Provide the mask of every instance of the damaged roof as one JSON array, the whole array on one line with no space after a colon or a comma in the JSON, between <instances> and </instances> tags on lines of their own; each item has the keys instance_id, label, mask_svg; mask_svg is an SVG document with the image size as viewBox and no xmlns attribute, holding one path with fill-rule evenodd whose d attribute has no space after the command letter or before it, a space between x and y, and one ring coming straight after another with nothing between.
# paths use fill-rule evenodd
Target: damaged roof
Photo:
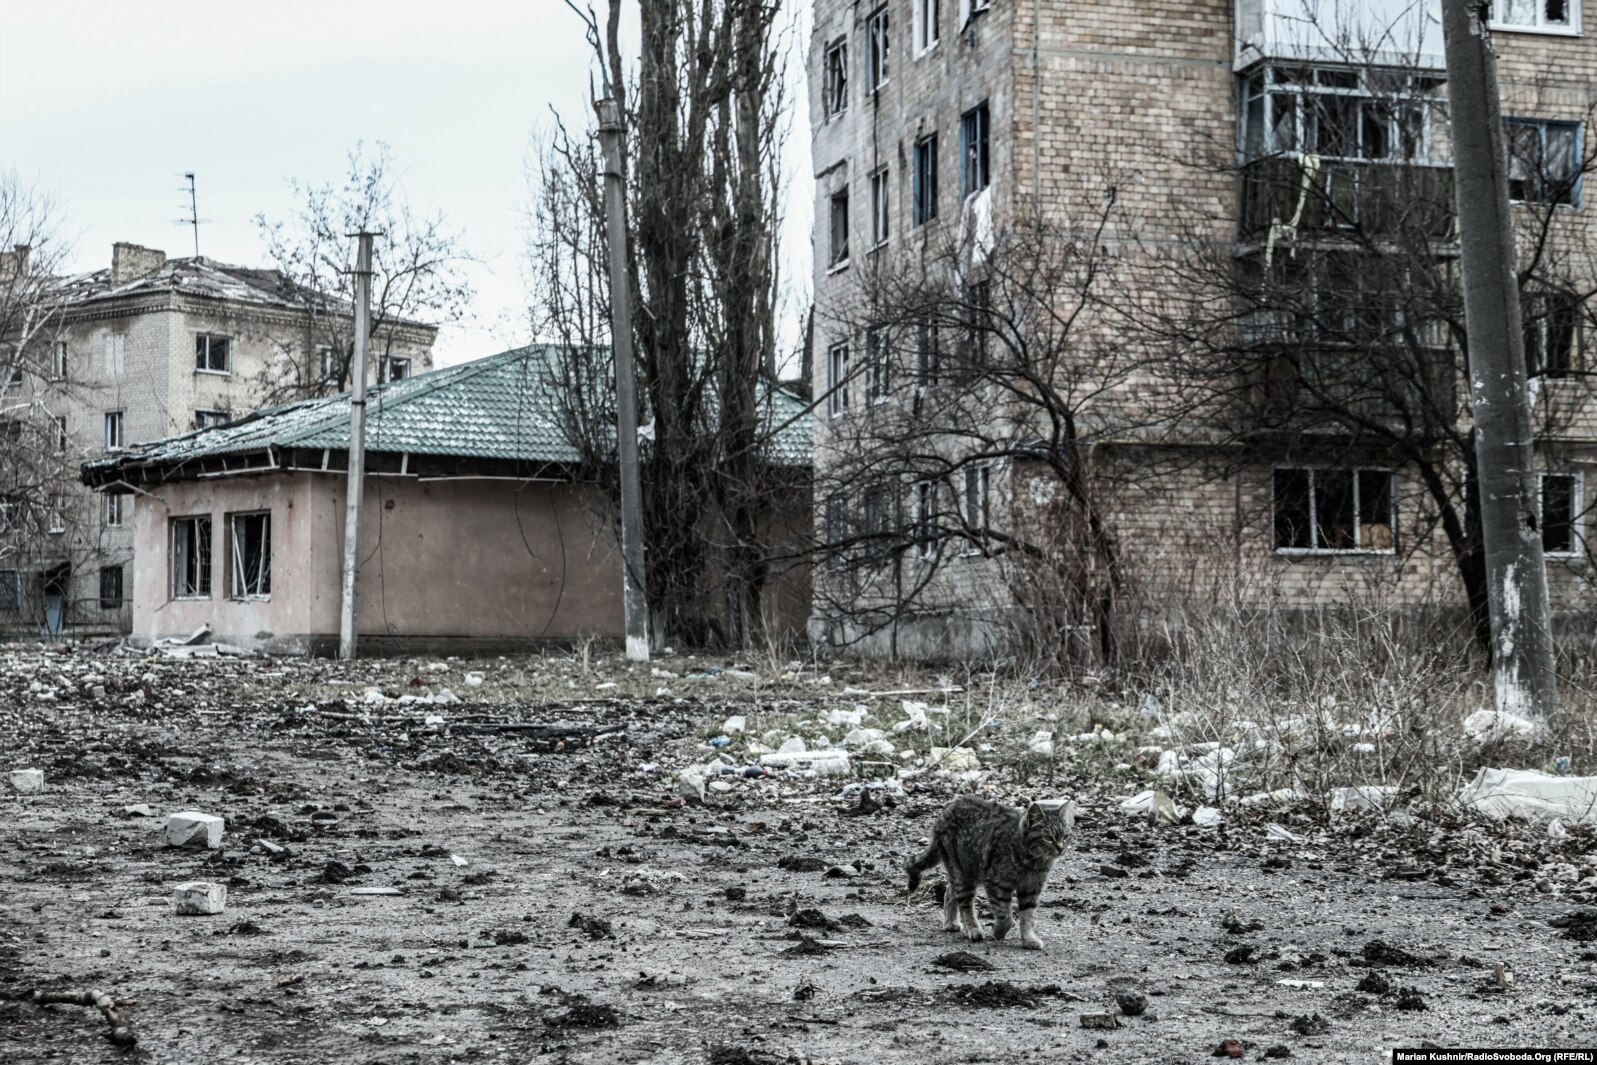
<instances>
[{"instance_id":1,"label":"damaged roof","mask_svg":"<svg viewBox=\"0 0 1597 1065\"><path fill-rule=\"evenodd\" d=\"M574 467L583 457L567 438L556 357L567 349L541 344L371 387L367 394L366 446L369 460L378 455L432 456L494 464ZM350 436L350 393L345 393L262 409L232 422L130 447L113 455L84 464L81 478L90 485L103 486L129 481L182 480L208 471L263 472L295 464L289 452L347 452ZM761 408L768 438L765 450L769 462L782 467L808 468L811 455L809 402L777 384L762 384Z\"/></svg>"}]
</instances>

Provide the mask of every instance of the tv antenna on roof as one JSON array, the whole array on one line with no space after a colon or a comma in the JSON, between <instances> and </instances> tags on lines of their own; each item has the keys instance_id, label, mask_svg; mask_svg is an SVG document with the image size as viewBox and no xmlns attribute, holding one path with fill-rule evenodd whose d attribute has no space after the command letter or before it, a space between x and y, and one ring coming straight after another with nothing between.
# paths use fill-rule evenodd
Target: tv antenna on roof
<instances>
[{"instance_id":1,"label":"tv antenna on roof","mask_svg":"<svg viewBox=\"0 0 1597 1065\"><path fill-rule=\"evenodd\" d=\"M196 176L194 172L185 172L183 176L187 182L186 188L179 188L180 193L186 191L189 197L188 210L188 217L178 219L176 224L192 226L194 243L194 257L199 258L199 226L202 221L209 222L209 219L200 219L197 213Z\"/></svg>"}]
</instances>

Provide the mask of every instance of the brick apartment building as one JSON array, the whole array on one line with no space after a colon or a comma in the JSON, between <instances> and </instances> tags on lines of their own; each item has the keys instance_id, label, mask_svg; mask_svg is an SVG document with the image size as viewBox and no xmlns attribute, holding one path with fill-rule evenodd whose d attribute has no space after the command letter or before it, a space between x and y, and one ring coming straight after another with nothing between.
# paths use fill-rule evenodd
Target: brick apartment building
<instances>
[{"instance_id":1,"label":"brick apartment building","mask_svg":"<svg viewBox=\"0 0 1597 1065\"><path fill-rule=\"evenodd\" d=\"M1121 609L1141 623L1169 604L1237 601L1311 609L1349 603L1461 605L1466 601L1448 515L1468 512L1463 474L1444 457L1469 430L1455 302L1456 259L1439 0L1196 0L1151 5L1105 0L815 0L809 76L815 193L816 524L831 559L817 567L814 640L913 655L964 655L1001 644L1034 579L1012 547L1054 490L1036 477L1038 448L994 447L993 436L1037 434L1035 413L1018 412L1011 388L970 398L993 427L978 447L959 432L900 451L914 460L941 448L933 473L886 470L857 456L874 420L903 426L934 419L960 382L929 382L929 367L961 341L878 305L896 277L964 270L949 291L988 314L987 272L1002 273L1005 229L1075 226L1118 275L1110 293L1084 300L1072 336L1087 360L1157 349L1162 357L1103 377L1090 399L1071 403L1073 456L1123 475L1095 507L1113 540ZM1590 606L1586 472L1597 459L1597 429L1581 363L1594 263L1580 177L1592 161L1583 133L1597 94L1597 42L1582 34L1582 0L1492 0L1492 18L1520 243L1545 252L1524 292L1526 349L1541 419L1542 527L1556 612ZM1296 330L1290 358L1256 361L1230 404L1188 404L1162 420L1146 412L1203 375L1189 349L1281 350L1286 331L1268 307L1230 308L1290 272L1317 312L1313 340ZM1327 340L1327 315L1435 355L1399 398L1370 384L1377 343ZM1403 240L1424 244L1400 275L1436 277L1435 316L1404 309L1355 251L1389 263ZM1207 284L1226 330L1180 330L1167 310ZM1319 397L1332 415L1304 419L1315 377L1340 358L1347 379ZM1421 394L1436 440L1394 426ZM1227 265L1201 279L1193 272L1200 256ZM1285 397L1291 416L1271 422L1269 401ZM898 326L885 340L872 325L875 313ZM1364 384L1371 401L1339 399ZM1030 320L1007 304L997 319ZM1292 368L1286 394L1277 370Z\"/></svg>"},{"instance_id":2,"label":"brick apartment building","mask_svg":"<svg viewBox=\"0 0 1597 1065\"><path fill-rule=\"evenodd\" d=\"M4 428L8 440L34 439L25 422L44 422L62 474L50 515L44 521L11 521L0 538L0 629L15 632L61 631L69 628L127 631L132 616L133 495L100 495L78 482L78 464L142 443L229 421L267 401L339 390L347 359L334 346L347 348L350 314L293 287L277 271L240 268L201 257L170 259L161 251L118 242L108 268L62 279L47 290L49 318L4 388ZM399 321L382 327L370 372L380 381L430 370L433 326Z\"/></svg>"}]
</instances>

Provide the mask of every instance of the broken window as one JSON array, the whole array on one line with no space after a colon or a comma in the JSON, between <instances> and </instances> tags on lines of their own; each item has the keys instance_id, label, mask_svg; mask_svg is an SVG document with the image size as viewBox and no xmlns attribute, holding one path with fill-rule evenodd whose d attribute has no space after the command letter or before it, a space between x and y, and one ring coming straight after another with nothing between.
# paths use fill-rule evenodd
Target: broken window
<instances>
[{"instance_id":1,"label":"broken window","mask_svg":"<svg viewBox=\"0 0 1597 1065\"><path fill-rule=\"evenodd\" d=\"M1550 377L1566 377L1580 368L1579 301L1573 294L1565 293L1526 294L1522 302L1523 335L1527 367L1529 374Z\"/></svg>"},{"instance_id":2,"label":"broken window","mask_svg":"<svg viewBox=\"0 0 1597 1065\"><path fill-rule=\"evenodd\" d=\"M848 348L846 342L832 345L828 353L828 411L834 417L848 411L848 396L847 383L849 368L848 361Z\"/></svg>"},{"instance_id":3,"label":"broken window","mask_svg":"<svg viewBox=\"0 0 1597 1065\"><path fill-rule=\"evenodd\" d=\"M1389 470L1310 468L1281 468L1273 472L1273 510L1275 549L1279 552L1385 552L1393 549L1393 473Z\"/></svg>"},{"instance_id":4,"label":"broken window","mask_svg":"<svg viewBox=\"0 0 1597 1065\"><path fill-rule=\"evenodd\" d=\"M889 354L888 329L878 326L867 330L865 336L865 372L864 376L865 404L869 406L885 402L888 397L889 375Z\"/></svg>"},{"instance_id":5,"label":"broken window","mask_svg":"<svg viewBox=\"0 0 1597 1065\"><path fill-rule=\"evenodd\" d=\"M1411 76L1390 71L1278 66L1255 71L1242 82L1241 152L1245 161L1277 154L1301 154L1333 159L1381 161L1419 161L1428 158L1427 100L1435 91L1434 79L1421 75Z\"/></svg>"},{"instance_id":6,"label":"broken window","mask_svg":"<svg viewBox=\"0 0 1597 1065\"><path fill-rule=\"evenodd\" d=\"M915 226L923 225L936 217L938 192L937 161L937 136L933 134L916 141L913 151L913 220Z\"/></svg>"},{"instance_id":7,"label":"broken window","mask_svg":"<svg viewBox=\"0 0 1597 1065\"><path fill-rule=\"evenodd\" d=\"M1579 0L1491 0L1491 21L1499 26L1521 29L1534 29L1554 31L1566 31L1576 28Z\"/></svg>"},{"instance_id":8,"label":"broken window","mask_svg":"<svg viewBox=\"0 0 1597 1065\"><path fill-rule=\"evenodd\" d=\"M411 374L411 359L407 357L385 357L380 368L380 377L382 382L392 382L407 379Z\"/></svg>"},{"instance_id":9,"label":"broken window","mask_svg":"<svg viewBox=\"0 0 1597 1065\"><path fill-rule=\"evenodd\" d=\"M960 167L962 196L968 197L989 186L990 180L989 149L989 105L984 101L961 117Z\"/></svg>"},{"instance_id":10,"label":"broken window","mask_svg":"<svg viewBox=\"0 0 1597 1065\"><path fill-rule=\"evenodd\" d=\"M106 450L119 450L125 447L124 418L124 411L111 411L104 414L104 446Z\"/></svg>"},{"instance_id":11,"label":"broken window","mask_svg":"<svg viewBox=\"0 0 1597 1065\"><path fill-rule=\"evenodd\" d=\"M172 594L174 598L208 598L211 594L211 540L212 522L208 515L172 519Z\"/></svg>"},{"instance_id":12,"label":"broken window","mask_svg":"<svg viewBox=\"0 0 1597 1065\"><path fill-rule=\"evenodd\" d=\"M99 602L101 609L108 610L120 609L123 601L123 567L119 565L102 567L99 572Z\"/></svg>"},{"instance_id":13,"label":"broken window","mask_svg":"<svg viewBox=\"0 0 1597 1065\"><path fill-rule=\"evenodd\" d=\"M1581 509L1581 483L1578 475L1566 473L1547 473L1540 476L1540 519L1544 553L1569 556L1580 549L1578 526Z\"/></svg>"},{"instance_id":14,"label":"broken window","mask_svg":"<svg viewBox=\"0 0 1597 1065\"><path fill-rule=\"evenodd\" d=\"M217 373L232 373L231 347L231 338L224 336L208 334L197 334L196 339L196 370Z\"/></svg>"},{"instance_id":15,"label":"broken window","mask_svg":"<svg viewBox=\"0 0 1597 1065\"><path fill-rule=\"evenodd\" d=\"M890 198L889 169L884 167L870 174L871 228L873 248L886 243L890 235Z\"/></svg>"},{"instance_id":16,"label":"broken window","mask_svg":"<svg viewBox=\"0 0 1597 1065\"><path fill-rule=\"evenodd\" d=\"M120 494L108 494L104 496L105 502L105 524L110 527L121 527L124 523L124 509L126 497Z\"/></svg>"},{"instance_id":17,"label":"broken window","mask_svg":"<svg viewBox=\"0 0 1597 1065\"><path fill-rule=\"evenodd\" d=\"M884 5L869 16L866 26L867 56L867 87L870 92L876 92L888 82L890 74L890 31L888 10Z\"/></svg>"},{"instance_id":18,"label":"broken window","mask_svg":"<svg viewBox=\"0 0 1597 1065\"><path fill-rule=\"evenodd\" d=\"M17 610L21 608L22 599L21 590L21 580L19 571L11 569L9 570L0 570L0 610Z\"/></svg>"},{"instance_id":19,"label":"broken window","mask_svg":"<svg viewBox=\"0 0 1597 1065\"><path fill-rule=\"evenodd\" d=\"M52 345L51 380L63 380L67 377L68 357L68 347L66 341L57 341Z\"/></svg>"},{"instance_id":20,"label":"broken window","mask_svg":"<svg viewBox=\"0 0 1597 1065\"><path fill-rule=\"evenodd\" d=\"M823 66L823 105L826 118L831 118L846 112L848 100L848 49L846 39L839 39L826 50Z\"/></svg>"},{"instance_id":21,"label":"broken window","mask_svg":"<svg viewBox=\"0 0 1597 1065\"><path fill-rule=\"evenodd\" d=\"M1516 202L1566 205L1578 207L1582 171L1580 123L1511 118L1504 120L1510 199Z\"/></svg>"},{"instance_id":22,"label":"broken window","mask_svg":"<svg viewBox=\"0 0 1597 1065\"><path fill-rule=\"evenodd\" d=\"M229 597L235 599L262 597L269 596L271 589L271 573L270 512L256 512L228 515L228 526L230 568Z\"/></svg>"},{"instance_id":23,"label":"broken window","mask_svg":"<svg viewBox=\"0 0 1597 1065\"><path fill-rule=\"evenodd\" d=\"M841 191L833 194L830 200L830 236L829 265L834 269L839 269L847 265L849 257L849 194L846 188Z\"/></svg>"},{"instance_id":24,"label":"broken window","mask_svg":"<svg viewBox=\"0 0 1597 1065\"><path fill-rule=\"evenodd\" d=\"M940 0L913 0L913 15L915 52L922 53L934 46L940 41Z\"/></svg>"}]
</instances>

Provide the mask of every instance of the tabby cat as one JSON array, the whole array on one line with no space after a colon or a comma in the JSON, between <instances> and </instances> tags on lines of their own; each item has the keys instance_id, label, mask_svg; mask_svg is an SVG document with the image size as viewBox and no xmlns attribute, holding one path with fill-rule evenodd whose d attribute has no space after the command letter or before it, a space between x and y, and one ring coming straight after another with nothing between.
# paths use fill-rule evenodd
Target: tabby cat
<instances>
[{"instance_id":1,"label":"tabby cat","mask_svg":"<svg viewBox=\"0 0 1597 1065\"><path fill-rule=\"evenodd\" d=\"M910 892L918 888L922 874L940 861L948 874L948 885L944 895L945 931L963 931L974 942L987 936L974 911L974 895L978 884L984 885L995 920L991 935L1002 940L1012 926L1011 901L1017 901L1021 945L1040 950L1043 943L1034 930L1035 907L1041 890L1056 859L1064 852L1074 827L1075 803L1067 802L1051 812L1034 801L1021 810L972 796L963 796L948 804L938 819L928 851L907 866Z\"/></svg>"}]
</instances>

